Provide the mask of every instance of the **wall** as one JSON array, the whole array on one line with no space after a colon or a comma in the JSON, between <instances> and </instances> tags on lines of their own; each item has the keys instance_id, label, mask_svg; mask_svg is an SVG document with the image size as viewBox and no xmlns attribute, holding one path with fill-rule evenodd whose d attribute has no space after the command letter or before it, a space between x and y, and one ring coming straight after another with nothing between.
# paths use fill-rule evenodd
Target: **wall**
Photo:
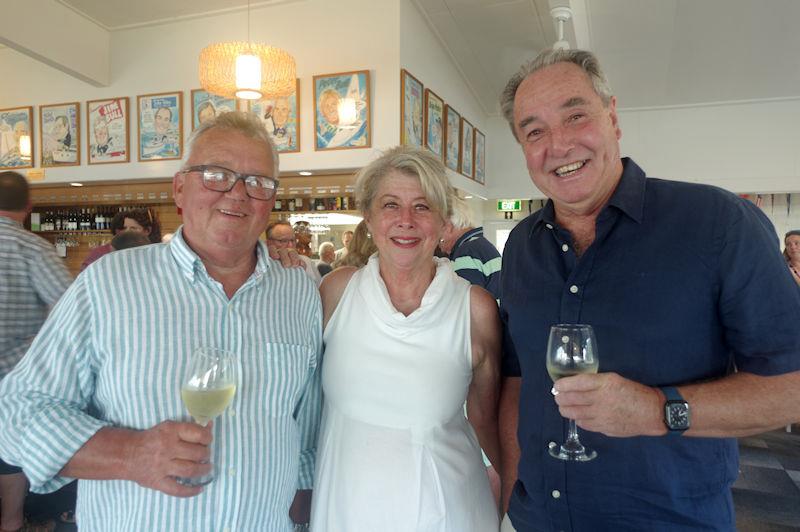
<instances>
[{"instance_id":1,"label":"wall","mask_svg":"<svg viewBox=\"0 0 800 532\"><path fill-rule=\"evenodd\" d=\"M312 75L370 69L372 104L372 146L378 149L396 144L399 137L399 0L366 1L360 0L303 0L295 2L255 8L251 11L251 38L286 49L295 56L301 87L301 153L281 155L282 171L354 169L374 159L375 149L338 150L327 152L314 152ZM45 168L47 182L85 180L169 177L179 168L180 161L136 162L137 152L132 148L132 162L126 164L86 165L86 146L85 101L94 99L127 96L134 111L137 95L182 90L184 100L184 138L191 129L189 104L190 90L198 88L197 61L200 50L213 42L245 39L247 35L247 13L241 10L210 17L111 32L111 82L108 87L96 88L10 49L0 49L0 71L15 73L13 83L0 83L0 108L81 101L82 132L81 137L81 167ZM38 107L34 109L36 163L38 168L39 156ZM136 144L136 113L132 111L130 129L132 144Z\"/></svg>"},{"instance_id":2,"label":"wall","mask_svg":"<svg viewBox=\"0 0 800 532\"><path fill-rule=\"evenodd\" d=\"M487 186L499 178L490 171L491 151L489 147L490 139L487 129L487 118L486 114L466 84L463 77L421 13L410 0L400 0L400 23L399 50L400 66L405 69L422 83L426 89L430 89L487 136L487 167L486 180ZM448 174L453 185L467 193L486 198L489 191L486 187L462 175L448 170ZM398 92L397 117L397 130L399 135L399 119L400 109ZM400 79L399 70L396 75L396 82L399 88Z\"/></svg>"}]
</instances>

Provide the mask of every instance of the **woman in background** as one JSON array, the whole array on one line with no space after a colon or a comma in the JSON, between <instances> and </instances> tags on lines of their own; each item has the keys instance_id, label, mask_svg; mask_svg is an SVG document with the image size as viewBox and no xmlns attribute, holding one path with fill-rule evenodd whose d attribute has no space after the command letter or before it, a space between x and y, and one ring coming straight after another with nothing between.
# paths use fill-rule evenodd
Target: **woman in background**
<instances>
[{"instance_id":1,"label":"woman in background","mask_svg":"<svg viewBox=\"0 0 800 532\"><path fill-rule=\"evenodd\" d=\"M325 405L318 447L311 525L314 532L489 532L498 530L498 514L481 456L481 446L493 462L498 455L497 410L499 371L500 327L495 300L486 291L456 276L448 260L433 257L449 219L455 190L448 183L442 162L427 150L405 146L392 149L358 173L355 196L377 251L363 268L342 267L329 274L322 283L325 352L322 375ZM463 416L466 397L469 421Z\"/></svg>"},{"instance_id":2,"label":"woman in background","mask_svg":"<svg viewBox=\"0 0 800 532\"><path fill-rule=\"evenodd\" d=\"M783 254L787 261L791 273L796 283L800 286L800 230L793 230L786 233L785 238L785 248Z\"/></svg>"},{"instance_id":3,"label":"woman in background","mask_svg":"<svg viewBox=\"0 0 800 532\"><path fill-rule=\"evenodd\" d=\"M110 226L110 231L113 237L125 231L131 231L140 232L146 235L151 243L161 243L161 232L160 225L156 216L150 209L145 208L122 211L118 212L112 219ZM107 244L95 247L89 254L81 265L80 271L83 271L90 264L94 262L104 255L114 250L110 242Z\"/></svg>"},{"instance_id":4,"label":"woman in background","mask_svg":"<svg viewBox=\"0 0 800 532\"><path fill-rule=\"evenodd\" d=\"M358 268L366 264L370 256L376 252L377 248L372 240L367 228L366 222L362 220L356 227L352 237L347 246L347 253L340 259L334 262L332 266L335 269L341 266L352 266Z\"/></svg>"}]
</instances>

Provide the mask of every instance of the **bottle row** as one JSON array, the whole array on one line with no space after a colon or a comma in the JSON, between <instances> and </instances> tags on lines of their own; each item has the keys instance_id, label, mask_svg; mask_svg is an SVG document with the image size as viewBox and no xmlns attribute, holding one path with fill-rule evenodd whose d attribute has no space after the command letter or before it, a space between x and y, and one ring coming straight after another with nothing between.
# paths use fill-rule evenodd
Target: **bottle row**
<instances>
[{"instance_id":1,"label":"bottle row","mask_svg":"<svg viewBox=\"0 0 800 532\"><path fill-rule=\"evenodd\" d=\"M132 205L122 206L105 206L81 208L62 208L45 210L41 212L33 211L30 216L30 225L31 231L38 232L69 231L87 232L92 231L104 231L109 230L113 217L119 212L147 207Z\"/></svg>"},{"instance_id":2,"label":"bottle row","mask_svg":"<svg viewBox=\"0 0 800 532\"><path fill-rule=\"evenodd\" d=\"M314 211L343 211L355 209L355 199L349 196L339 196L335 197L315 198L277 198L273 210L277 212Z\"/></svg>"}]
</instances>

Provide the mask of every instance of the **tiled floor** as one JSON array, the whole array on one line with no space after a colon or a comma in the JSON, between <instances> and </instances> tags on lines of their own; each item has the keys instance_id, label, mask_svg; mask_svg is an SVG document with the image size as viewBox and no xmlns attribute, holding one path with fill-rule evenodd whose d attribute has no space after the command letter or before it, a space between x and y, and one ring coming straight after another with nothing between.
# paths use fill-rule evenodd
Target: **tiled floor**
<instances>
[{"instance_id":1,"label":"tiled floor","mask_svg":"<svg viewBox=\"0 0 800 532\"><path fill-rule=\"evenodd\" d=\"M732 489L737 515L737 528L739 532L777 532L800 531L800 425L795 425L794 432L790 433L780 430L740 439L740 476ZM59 524L54 532L74 532L76 529L74 525Z\"/></svg>"},{"instance_id":2,"label":"tiled floor","mask_svg":"<svg viewBox=\"0 0 800 532\"><path fill-rule=\"evenodd\" d=\"M791 433L780 430L740 439L740 475L732 490L737 514L737 527L740 532L769 532L796 531L800 530L800 426L796 425Z\"/></svg>"}]
</instances>

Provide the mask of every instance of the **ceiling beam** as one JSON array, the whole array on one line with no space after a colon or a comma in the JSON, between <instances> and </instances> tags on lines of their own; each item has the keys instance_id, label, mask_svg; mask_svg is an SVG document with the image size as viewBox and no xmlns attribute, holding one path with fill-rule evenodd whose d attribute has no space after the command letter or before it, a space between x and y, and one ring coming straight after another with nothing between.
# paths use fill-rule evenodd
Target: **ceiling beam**
<instances>
[{"instance_id":1,"label":"ceiling beam","mask_svg":"<svg viewBox=\"0 0 800 532\"><path fill-rule=\"evenodd\" d=\"M83 17L56 0L3 0L3 15L0 19L0 43L28 56L96 87L108 86L110 82L110 35L108 31Z\"/></svg>"}]
</instances>

